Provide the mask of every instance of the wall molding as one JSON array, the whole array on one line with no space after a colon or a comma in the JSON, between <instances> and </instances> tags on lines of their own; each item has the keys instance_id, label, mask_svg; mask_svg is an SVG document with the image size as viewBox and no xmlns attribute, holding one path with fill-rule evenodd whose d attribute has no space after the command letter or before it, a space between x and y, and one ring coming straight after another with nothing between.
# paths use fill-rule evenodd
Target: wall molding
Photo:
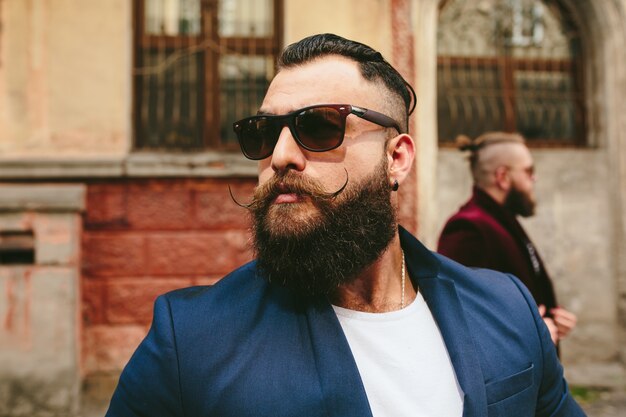
<instances>
[{"instance_id":1,"label":"wall molding","mask_svg":"<svg viewBox=\"0 0 626 417\"><path fill-rule=\"evenodd\" d=\"M24 180L90 178L198 177L257 177L257 163L246 159L238 153L214 152L208 152L189 154L159 153L145 153L141 152L119 157L64 157L46 158L36 157L19 159L6 157L0 159L0 180Z\"/></svg>"}]
</instances>

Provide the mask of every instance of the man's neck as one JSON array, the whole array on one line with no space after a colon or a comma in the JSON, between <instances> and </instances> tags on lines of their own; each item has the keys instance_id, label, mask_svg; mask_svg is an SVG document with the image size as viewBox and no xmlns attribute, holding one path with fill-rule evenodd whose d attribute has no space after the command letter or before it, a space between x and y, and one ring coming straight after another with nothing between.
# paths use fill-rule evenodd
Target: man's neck
<instances>
[{"instance_id":1,"label":"man's neck","mask_svg":"<svg viewBox=\"0 0 626 417\"><path fill-rule=\"evenodd\" d=\"M339 288L330 298L331 303L337 306L353 310L376 313L388 312L398 310L410 304L417 295L405 265L404 290L404 298L402 288L402 273L403 255L398 235L396 235L388 247L377 260L363 271L359 275L354 281Z\"/></svg>"}]
</instances>

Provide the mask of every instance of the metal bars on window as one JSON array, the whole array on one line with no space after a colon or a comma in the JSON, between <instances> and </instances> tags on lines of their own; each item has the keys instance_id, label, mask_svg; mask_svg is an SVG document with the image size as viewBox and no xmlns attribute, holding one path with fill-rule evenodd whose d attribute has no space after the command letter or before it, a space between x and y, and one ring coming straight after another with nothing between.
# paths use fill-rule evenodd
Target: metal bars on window
<instances>
[{"instance_id":1,"label":"metal bars on window","mask_svg":"<svg viewBox=\"0 0 626 417\"><path fill-rule=\"evenodd\" d=\"M542 146L581 145L585 144L585 117L582 79L582 61L579 37L574 24L554 1L544 2L537 0L484 0L480 2L448 0L440 11L438 35L438 124L439 142L443 145L453 143L457 135L466 135L473 138L487 131L501 130L521 133L533 144Z\"/></svg>"},{"instance_id":2,"label":"metal bars on window","mask_svg":"<svg viewBox=\"0 0 626 417\"><path fill-rule=\"evenodd\" d=\"M134 98L135 147L139 149L174 150L228 149L236 144L231 127L234 121L256 112L275 69L275 59L280 47L282 0L134 0L135 33Z\"/></svg>"}]
</instances>

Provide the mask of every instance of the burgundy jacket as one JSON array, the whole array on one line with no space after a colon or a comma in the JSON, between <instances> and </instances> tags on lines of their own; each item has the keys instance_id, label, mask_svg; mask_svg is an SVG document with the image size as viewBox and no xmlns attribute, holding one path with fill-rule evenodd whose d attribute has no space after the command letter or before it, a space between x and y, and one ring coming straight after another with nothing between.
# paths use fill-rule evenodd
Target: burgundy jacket
<instances>
[{"instance_id":1,"label":"burgundy jacket","mask_svg":"<svg viewBox=\"0 0 626 417\"><path fill-rule=\"evenodd\" d=\"M515 216L479 188L474 187L473 197L448 220L439 239L438 252L466 266L486 268L513 274L519 278L530 291L538 305L544 304L548 311L557 305L553 286L542 261L535 248Z\"/></svg>"}]
</instances>

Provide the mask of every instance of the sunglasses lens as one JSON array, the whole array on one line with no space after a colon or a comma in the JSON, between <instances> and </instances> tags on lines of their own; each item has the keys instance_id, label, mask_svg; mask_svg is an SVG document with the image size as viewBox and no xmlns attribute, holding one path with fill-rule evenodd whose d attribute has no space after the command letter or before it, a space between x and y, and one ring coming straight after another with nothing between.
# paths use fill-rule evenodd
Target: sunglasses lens
<instances>
[{"instance_id":1,"label":"sunglasses lens","mask_svg":"<svg viewBox=\"0 0 626 417\"><path fill-rule=\"evenodd\" d=\"M242 121L235 125L235 130L238 136L243 153L250 159L263 159L271 155L273 151L280 134L281 127L278 121L274 119L266 117L255 117Z\"/></svg>"},{"instance_id":2,"label":"sunglasses lens","mask_svg":"<svg viewBox=\"0 0 626 417\"><path fill-rule=\"evenodd\" d=\"M342 142L345 130L345 115L342 115L337 109L330 107L318 107L305 110L295 116L295 128L300 142L307 148L314 151L325 151L338 147Z\"/></svg>"},{"instance_id":3,"label":"sunglasses lens","mask_svg":"<svg viewBox=\"0 0 626 417\"><path fill-rule=\"evenodd\" d=\"M250 159L259 160L270 156L274 150L282 129L288 124L296 137L296 141L306 149L319 152L330 150L337 147L342 143L345 131L345 125L346 117L349 112L345 106L330 107L320 106L305 109L299 112L280 116L259 116L248 118L234 124L234 129L238 137L244 155Z\"/></svg>"}]
</instances>

